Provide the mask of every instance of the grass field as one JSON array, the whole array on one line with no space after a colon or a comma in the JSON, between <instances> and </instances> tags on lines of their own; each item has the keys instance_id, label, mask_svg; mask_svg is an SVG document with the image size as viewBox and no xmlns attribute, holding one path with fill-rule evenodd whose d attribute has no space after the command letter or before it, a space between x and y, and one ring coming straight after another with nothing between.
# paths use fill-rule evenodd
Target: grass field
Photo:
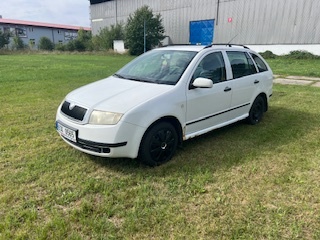
<instances>
[{"instance_id":1,"label":"grass field","mask_svg":"<svg viewBox=\"0 0 320 240\"><path fill-rule=\"evenodd\" d=\"M320 77L320 59L306 59L302 60L294 59L290 59L282 57L279 57L275 59L268 59L268 62L270 66L273 70L275 74L280 75L286 76L288 75L299 76Z\"/></svg>"},{"instance_id":2,"label":"grass field","mask_svg":"<svg viewBox=\"0 0 320 240\"><path fill-rule=\"evenodd\" d=\"M149 168L134 160L122 159L104 159L83 154L66 145L59 137L54 128L55 113L59 104L67 93L75 88L110 75L132 58L126 56L36 54L26 55L0 55L0 136L0 239L320 239L320 89L309 86L287 86L275 85L270 108L260 125L254 126L238 123L184 143L170 162L157 168ZM319 61L302 61L292 64L272 59L270 63L276 75L319 75Z\"/></svg>"}]
</instances>

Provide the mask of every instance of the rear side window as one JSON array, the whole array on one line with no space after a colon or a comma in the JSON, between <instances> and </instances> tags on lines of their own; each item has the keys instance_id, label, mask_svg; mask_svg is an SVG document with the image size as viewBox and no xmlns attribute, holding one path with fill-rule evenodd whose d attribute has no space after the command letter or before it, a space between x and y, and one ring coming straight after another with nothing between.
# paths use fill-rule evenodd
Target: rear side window
<instances>
[{"instance_id":1,"label":"rear side window","mask_svg":"<svg viewBox=\"0 0 320 240\"><path fill-rule=\"evenodd\" d=\"M233 78L239 78L245 76L246 76L257 73L256 67L255 66L252 60L249 55L245 52L227 51L227 53L231 66L233 74Z\"/></svg>"},{"instance_id":2,"label":"rear side window","mask_svg":"<svg viewBox=\"0 0 320 240\"><path fill-rule=\"evenodd\" d=\"M267 71L268 69L266 65L261 58L256 55L251 53L251 55L255 62L258 68L259 72Z\"/></svg>"}]
</instances>

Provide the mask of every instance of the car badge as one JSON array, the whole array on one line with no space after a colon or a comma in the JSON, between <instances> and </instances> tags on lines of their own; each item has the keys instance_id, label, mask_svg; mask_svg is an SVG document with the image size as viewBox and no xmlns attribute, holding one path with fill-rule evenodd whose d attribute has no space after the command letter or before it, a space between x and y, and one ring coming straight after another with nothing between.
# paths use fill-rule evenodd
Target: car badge
<instances>
[{"instance_id":1,"label":"car badge","mask_svg":"<svg viewBox=\"0 0 320 240\"><path fill-rule=\"evenodd\" d=\"M75 108L75 103L70 103L69 108L69 110L73 110L74 106Z\"/></svg>"}]
</instances>

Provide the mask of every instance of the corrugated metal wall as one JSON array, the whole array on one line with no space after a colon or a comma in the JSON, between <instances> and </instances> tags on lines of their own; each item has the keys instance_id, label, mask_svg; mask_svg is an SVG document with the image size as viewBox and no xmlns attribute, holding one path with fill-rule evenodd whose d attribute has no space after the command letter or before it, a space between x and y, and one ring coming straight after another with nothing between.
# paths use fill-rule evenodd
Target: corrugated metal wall
<instances>
[{"instance_id":1,"label":"corrugated metal wall","mask_svg":"<svg viewBox=\"0 0 320 240\"><path fill-rule=\"evenodd\" d=\"M225 0L220 3L219 23L215 33L215 42L227 42L234 37L234 42L245 44L313 44L320 43L320 22L319 18L320 4L319 0L235 0ZM228 18L232 18L232 22L228 22Z\"/></svg>"},{"instance_id":2,"label":"corrugated metal wall","mask_svg":"<svg viewBox=\"0 0 320 240\"><path fill-rule=\"evenodd\" d=\"M214 43L227 43L234 37L233 43L248 44L320 44L320 22L319 18L320 6L320 0L218 0L161 0L116 0L103 3L91 5L91 10L92 28L93 34L97 34L100 29L115 23L126 22L127 17L137 9L144 5L150 6L154 13L160 13L162 17L166 33L170 38L173 43L189 43L189 21L200 20L215 19Z\"/></svg>"},{"instance_id":3,"label":"corrugated metal wall","mask_svg":"<svg viewBox=\"0 0 320 240\"><path fill-rule=\"evenodd\" d=\"M159 13L161 14L166 32L165 34L168 35L173 43L188 43L189 39L189 22L193 20L213 19L216 11L216 0L200 0L196 1L192 0L165 0L161 1L157 0L119 0L96 4L90 6L91 11L92 29L93 34L97 34L100 29L106 26L122 22L125 23L129 15L142 6L147 5L152 9L155 14Z\"/></svg>"}]
</instances>

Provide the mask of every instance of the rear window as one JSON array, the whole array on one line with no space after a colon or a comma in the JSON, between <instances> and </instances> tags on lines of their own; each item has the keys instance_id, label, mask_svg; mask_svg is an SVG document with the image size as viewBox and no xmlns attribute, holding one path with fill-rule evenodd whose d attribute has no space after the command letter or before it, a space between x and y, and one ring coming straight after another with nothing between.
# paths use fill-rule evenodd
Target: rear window
<instances>
[{"instance_id":1,"label":"rear window","mask_svg":"<svg viewBox=\"0 0 320 240\"><path fill-rule=\"evenodd\" d=\"M268 69L266 65L260 57L252 53L251 54L251 55L255 62L258 68L259 72L267 71Z\"/></svg>"}]
</instances>

